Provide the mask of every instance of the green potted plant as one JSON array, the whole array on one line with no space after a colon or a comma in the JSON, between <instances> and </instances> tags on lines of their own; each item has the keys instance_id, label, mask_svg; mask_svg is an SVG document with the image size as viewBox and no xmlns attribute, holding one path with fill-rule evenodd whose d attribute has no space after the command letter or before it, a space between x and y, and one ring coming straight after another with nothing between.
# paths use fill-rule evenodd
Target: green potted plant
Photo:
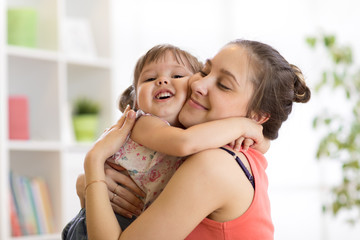
<instances>
[{"instance_id":1,"label":"green potted plant","mask_svg":"<svg viewBox=\"0 0 360 240\"><path fill-rule=\"evenodd\" d=\"M325 109L314 118L313 125L315 129L322 130L324 134L318 145L316 157L320 160L335 161L339 163L342 176L341 181L331 189L332 198L327 201L324 205L324 210L331 212L335 215L339 214L340 212L347 213L347 220L351 223L359 222L360 218L360 69L353 60L353 52L350 46L339 45L334 35L330 35L322 34L321 36L309 37L305 40L312 49L319 48L323 49L327 57L326 59L327 64L322 71L320 79L315 88L316 92L324 90L330 91L334 97L337 92L337 101L342 104Z\"/></svg>"},{"instance_id":2,"label":"green potted plant","mask_svg":"<svg viewBox=\"0 0 360 240\"><path fill-rule=\"evenodd\" d=\"M74 103L73 116L73 123L76 140L80 142L90 142L95 140L96 135L98 127L98 121L100 109L99 103L91 99L84 97L82 97L77 99Z\"/></svg>"}]
</instances>

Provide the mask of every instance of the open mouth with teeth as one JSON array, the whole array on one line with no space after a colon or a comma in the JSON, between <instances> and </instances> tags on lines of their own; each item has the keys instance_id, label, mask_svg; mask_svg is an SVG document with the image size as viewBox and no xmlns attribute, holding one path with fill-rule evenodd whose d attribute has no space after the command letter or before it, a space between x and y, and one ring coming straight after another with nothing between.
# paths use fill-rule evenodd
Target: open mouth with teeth
<instances>
[{"instance_id":1,"label":"open mouth with teeth","mask_svg":"<svg viewBox=\"0 0 360 240\"><path fill-rule=\"evenodd\" d=\"M158 94L155 96L155 99L161 99L161 100L170 98L174 95L172 93L168 92L162 92Z\"/></svg>"}]
</instances>

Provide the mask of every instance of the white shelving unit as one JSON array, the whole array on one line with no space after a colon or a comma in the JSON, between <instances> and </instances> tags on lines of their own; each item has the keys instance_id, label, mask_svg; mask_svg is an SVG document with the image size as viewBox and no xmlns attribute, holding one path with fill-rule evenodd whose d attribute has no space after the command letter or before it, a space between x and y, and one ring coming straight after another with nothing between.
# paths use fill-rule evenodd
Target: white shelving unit
<instances>
[{"instance_id":1,"label":"white shelving unit","mask_svg":"<svg viewBox=\"0 0 360 240\"><path fill-rule=\"evenodd\" d=\"M75 183L68 178L78 173L73 166L81 167L84 155L89 146L75 143L72 136L71 119L71 105L77 97L85 96L101 102L101 108L99 132L113 122L116 104L113 88L114 70L112 56L111 16L112 0L5 0L0 2L0 132L0 228L0 240L17 239L60 239L60 232L71 215L77 213L69 210L69 203L77 201L74 192L68 193L73 190ZM35 235L12 238L9 211L9 171L29 177L41 176L48 182L53 208L56 233L48 235ZM31 48L16 46L8 46L7 41L7 9L16 7L30 7L36 9L38 16L38 40L37 47ZM29 103L29 140L10 140L8 136L8 98L12 95L26 95ZM66 50L65 37L68 37L66 26L67 19L81 19L89 23L96 51L95 55L75 55Z\"/></svg>"}]
</instances>

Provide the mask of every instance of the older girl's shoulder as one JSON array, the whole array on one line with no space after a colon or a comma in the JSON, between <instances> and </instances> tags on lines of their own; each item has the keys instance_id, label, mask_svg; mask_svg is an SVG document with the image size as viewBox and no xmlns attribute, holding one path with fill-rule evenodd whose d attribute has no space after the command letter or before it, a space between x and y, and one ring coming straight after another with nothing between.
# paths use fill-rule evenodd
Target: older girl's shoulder
<instances>
[{"instance_id":1,"label":"older girl's shoulder","mask_svg":"<svg viewBox=\"0 0 360 240\"><path fill-rule=\"evenodd\" d=\"M194 154L187 158L189 159L186 160L190 160L195 163L192 164L203 164L207 165L210 164L210 166L213 164L221 163L224 159L230 159L233 157L232 156L226 153L226 152L219 148L213 148L215 149L210 149L204 150L200 152Z\"/></svg>"},{"instance_id":2,"label":"older girl's shoulder","mask_svg":"<svg viewBox=\"0 0 360 240\"><path fill-rule=\"evenodd\" d=\"M217 178L217 176L231 172L236 166L236 162L232 156L220 148L214 149L208 149L192 155L186 159L186 160L183 164L187 169L187 171L195 171L199 173L203 176L207 176L211 178Z\"/></svg>"}]
</instances>

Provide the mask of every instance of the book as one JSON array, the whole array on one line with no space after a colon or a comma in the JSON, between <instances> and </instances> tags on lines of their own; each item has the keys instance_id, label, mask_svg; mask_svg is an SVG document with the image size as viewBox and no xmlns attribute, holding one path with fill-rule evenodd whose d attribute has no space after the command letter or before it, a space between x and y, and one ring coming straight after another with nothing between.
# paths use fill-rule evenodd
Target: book
<instances>
[{"instance_id":1,"label":"book","mask_svg":"<svg viewBox=\"0 0 360 240\"><path fill-rule=\"evenodd\" d=\"M29 111L28 100L27 96L11 96L10 95L8 105L9 103L9 139L16 140L28 140L29 138Z\"/></svg>"},{"instance_id":2,"label":"book","mask_svg":"<svg viewBox=\"0 0 360 240\"><path fill-rule=\"evenodd\" d=\"M11 170L9 175L10 177L10 187L13 198L14 205L16 210L19 221L20 226L22 234L25 235L29 234L28 233L26 227L25 221L24 212L22 208L23 207L21 203L20 205L21 196L20 191L20 187L18 183L19 179L19 177L14 174L13 173Z\"/></svg>"},{"instance_id":3,"label":"book","mask_svg":"<svg viewBox=\"0 0 360 240\"><path fill-rule=\"evenodd\" d=\"M51 227L49 226L49 222L50 222L47 218L46 214L45 205L46 204L42 196L40 184L40 181L45 181L39 177L35 177L31 182L31 185L33 193L35 205L35 208L37 213L38 219L37 217L40 233L51 233Z\"/></svg>"},{"instance_id":4,"label":"book","mask_svg":"<svg viewBox=\"0 0 360 240\"><path fill-rule=\"evenodd\" d=\"M21 236L23 235L20 224L16 207L15 206L14 199L12 193L9 194L10 212L10 216L11 230L12 236L16 237Z\"/></svg>"},{"instance_id":5,"label":"book","mask_svg":"<svg viewBox=\"0 0 360 240\"><path fill-rule=\"evenodd\" d=\"M53 211L48 186L42 177L29 178L24 176L19 176L10 172L10 189L11 193L10 206L10 217L13 236L19 236L37 234L41 234L54 233L55 226L54 225Z\"/></svg>"},{"instance_id":6,"label":"book","mask_svg":"<svg viewBox=\"0 0 360 240\"><path fill-rule=\"evenodd\" d=\"M36 234L40 234L41 233L39 225L39 221L36 207L35 203L34 194L33 190L31 184L32 186L30 179L26 177L22 177L22 179L27 197L28 205L28 215L27 217L30 225L32 229L32 233Z\"/></svg>"},{"instance_id":7,"label":"book","mask_svg":"<svg viewBox=\"0 0 360 240\"><path fill-rule=\"evenodd\" d=\"M55 231L54 222L54 218L49 190L48 187L48 186L43 179L38 179L38 183L40 190L41 196L43 203L45 215L45 223L49 233L53 233Z\"/></svg>"},{"instance_id":8,"label":"book","mask_svg":"<svg viewBox=\"0 0 360 240\"><path fill-rule=\"evenodd\" d=\"M31 199L30 193L27 186L27 181L26 177L22 176L19 176L18 179L17 183L19 184L20 194L21 198L19 200L21 206L22 204L22 209L24 217L25 222L25 226L28 234L31 235L37 234L36 218L35 217L33 213L33 208L31 203Z\"/></svg>"}]
</instances>

